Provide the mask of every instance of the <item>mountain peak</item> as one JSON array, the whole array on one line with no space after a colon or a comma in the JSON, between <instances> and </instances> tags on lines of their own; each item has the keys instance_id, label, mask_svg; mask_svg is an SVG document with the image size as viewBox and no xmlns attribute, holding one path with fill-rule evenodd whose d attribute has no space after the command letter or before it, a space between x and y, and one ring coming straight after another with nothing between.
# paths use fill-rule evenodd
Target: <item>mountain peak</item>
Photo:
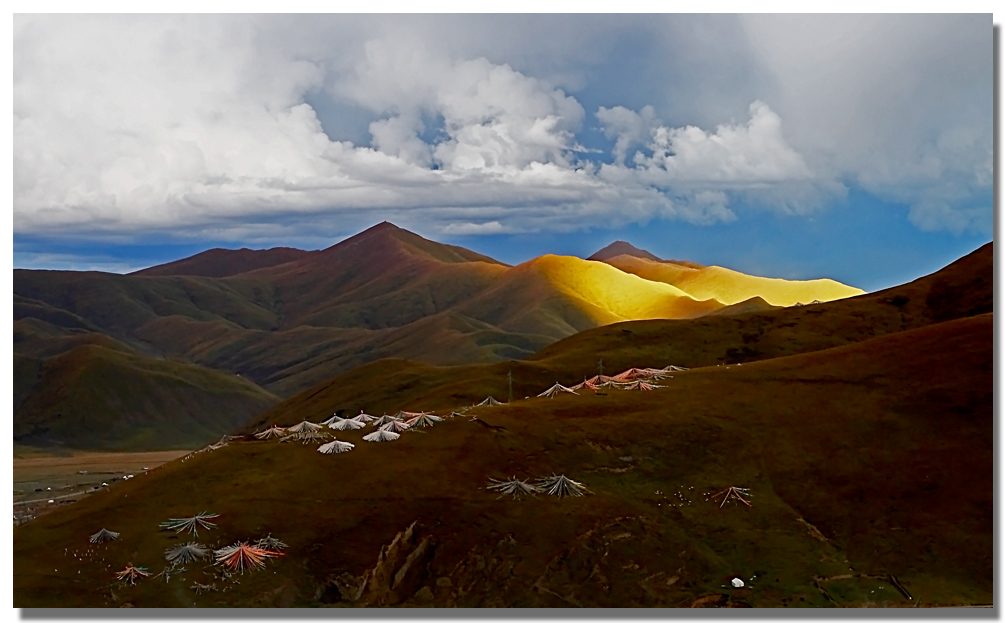
<instances>
[{"instance_id":1,"label":"mountain peak","mask_svg":"<svg viewBox=\"0 0 1005 623\"><path fill-rule=\"evenodd\" d=\"M628 255L659 262L664 260L647 251L638 248L627 242L618 240L612 243L598 251L586 259L594 261L603 261L621 255Z\"/></svg>"}]
</instances>

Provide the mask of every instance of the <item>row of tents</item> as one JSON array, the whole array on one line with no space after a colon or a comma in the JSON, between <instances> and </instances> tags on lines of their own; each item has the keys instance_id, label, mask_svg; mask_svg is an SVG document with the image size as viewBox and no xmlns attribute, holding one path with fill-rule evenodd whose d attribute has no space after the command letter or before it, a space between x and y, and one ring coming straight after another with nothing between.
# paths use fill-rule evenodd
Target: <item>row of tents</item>
<instances>
[{"instance_id":1,"label":"row of tents","mask_svg":"<svg viewBox=\"0 0 1005 623\"><path fill-rule=\"evenodd\" d=\"M330 439L325 427L335 431L358 430L370 425L378 429L364 436L363 440L369 442L384 442L397 440L402 432L414 428L432 427L444 418L425 412L400 411L394 415L373 416L362 411L352 418L343 418L336 414L321 423L313 423L306 420L289 427L272 426L253 435L259 440L278 438L282 441L324 442L317 451L326 454L347 452L355 447L353 443ZM663 368L630 368L614 376L597 375L571 387L567 387L557 382L536 396L552 398L563 393L579 395L577 390L587 389L595 391L608 387L624 390L649 391L662 387L652 381L664 379L673 372L686 371L684 367L670 365ZM489 396L473 407L497 406L507 404ZM448 417L461 415L453 411Z\"/></svg>"},{"instance_id":2,"label":"row of tents","mask_svg":"<svg viewBox=\"0 0 1005 623\"><path fill-rule=\"evenodd\" d=\"M368 423L378 429L373 432L363 436L363 440L369 442L384 442L397 440L402 432L412 429L432 427L444 418L429 413L401 411L392 416L385 414L379 418L362 412L353 418L342 418L336 415L320 423L314 423L305 420L290 427L281 427L276 425L254 434L257 439L264 440L276 438L282 441L301 441L305 443L329 440L329 434L324 428L340 431L363 429ZM318 452L325 454L343 453L352 450L356 445L336 439L318 446Z\"/></svg>"}]
</instances>

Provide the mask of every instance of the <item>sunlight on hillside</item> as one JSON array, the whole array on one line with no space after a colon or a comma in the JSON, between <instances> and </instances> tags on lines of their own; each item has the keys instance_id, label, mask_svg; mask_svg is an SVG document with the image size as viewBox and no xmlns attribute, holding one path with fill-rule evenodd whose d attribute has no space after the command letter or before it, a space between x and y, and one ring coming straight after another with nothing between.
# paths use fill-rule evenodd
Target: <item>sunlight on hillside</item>
<instances>
[{"instance_id":1,"label":"sunlight on hillside","mask_svg":"<svg viewBox=\"0 0 1005 623\"><path fill-rule=\"evenodd\" d=\"M688 318L701 315L722 307L718 302L701 300L670 284L647 280L619 270L606 264L565 256L546 255L532 261L555 288L614 315L623 320L659 318Z\"/></svg>"},{"instance_id":2,"label":"sunlight on hillside","mask_svg":"<svg viewBox=\"0 0 1005 623\"><path fill-rule=\"evenodd\" d=\"M799 303L806 304L815 301L825 302L863 294L863 290L842 284L830 279L798 281L753 276L717 266L695 269L628 256L619 256L608 261L613 267L649 280L657 281L671 285L699 300L714 298L725 305L731 305L758 296L774 306L789 306Z\"/></svg>"}]
</instances>

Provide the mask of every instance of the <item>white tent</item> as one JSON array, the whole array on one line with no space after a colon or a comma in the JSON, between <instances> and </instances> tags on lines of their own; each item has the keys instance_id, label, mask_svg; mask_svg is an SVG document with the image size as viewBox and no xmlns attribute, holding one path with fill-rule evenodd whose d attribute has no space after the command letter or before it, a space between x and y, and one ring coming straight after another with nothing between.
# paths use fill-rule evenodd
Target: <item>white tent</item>
<instances>
[{"instance_id":1,"label":"white tent","mask_svg":"<svg viewBox=\"0 0 1005 623\"><path fill-rule=\"evenodd\" d=\"M119 533L102 528L102 529L88 538L91 543L105 543L103 542L114 540L119 537Z\"/></svg>"},{"instance_id":2,"label":"white tent","mask_svg":"<svg viewBox=\"0 0 1005 623\"><path fill-rule=\"evenodd\" d=\"M579 395L577 392L556 382L553 386L538 395L538 397L545 397L552 398L561 393L567 393L575 395Z\"/></svg>"},{"instance_id":3,"label":"white tent","mask_svg":"<svg viewBox=\"0 0 1005 623\"><path fill-rule=\"evenodd\" d=\"M511 479L506 481L501 481L494 479L490 479L490 484L486 489L498 491L502 494L507 494L517 498L542 492L542 489L530 483L511 477Z\"/></svg>"},{"instance_id":4,"label":"white tent","mask_svg":"<svg viewBox=\"0 0 1005 623\"><path fill-rule=\"evenodd\" d=\"M372 423L373 426L378 427L393 421L399 421L399 418L385 414L379 418L375 419Z\"/></svg>"},{"instance_id":5,"label":"white tent","mask_svg":"<svg viewBox=\"0 0 1005 623\"><path fill-rule=\"evenodd\" d=\"M572 496L578 497L583 495L588 492L585 486L581 483L572 480L562 475L539 478L536 485L551 495L555 495L559 497Z\"/></svg>"},{"instance_id":6,"label":"white tent","mask_svg":"<svg viewBox=\"0 0 1005 623\"><path fill-rule=\"evenodd\" d=\"M336 418L333 423L328 424L329 428L340 431L361 429L365 427L364 423L349 419Z\"/></svg>"},{"instance_id":7,"label":"white tent","mask_svg":"<svg viewBox=\"0 0 1005 623\"><path fill-rule=\"evenodd\" d=\"M405 422L409 428L415 428L430 427L434 426L435 422L441 422L442 418L431 414L421 413Z\"/></svg>"},{"instance_id":8,"label":"white tent","mask_svg":"<svg viewBox=\"0 0 1005 623\"><path fill-rule=\"evenodd\" d=\"M281 437L286 433L286 429L273 425L274 426L254 434L255 438L260 439L268 439Z\"/></svg>"},{"instance_id":9,"label":"white tent","mask_svg":"<svg viewBox=\"0 0 1005 623\"><path fill-rule=\"evenodd\" d=\"M640 380L637 380L633 382L617 385L618 388L624 390L632 390L649 391L662 386Z\"/></svg>"},{"instance_id":10,"label":"white tent","mask_svg":"<svg viewBox=\"0 0 1005 623\"><path fill-rule=\"evenodd\" d=\"M347 442L335 440L333 441L322 445L317 448L318 452L325 454L341 453L349 451L354 448L354 444Z\"/></svg>"},{"instance_id":11,"label":"white tent","mask_svg":"<svg viewBox=\"0 0 1005 623\"><path fill-rule=\"evenodd\" d=\"M374 442L383 442L396 440L401 436L397 433L384 430L378 430L363 436L363 441Z\"/></svg>"},{"instance_id":12,"label":"white tent","mask_svg":"<svg viewBox=\"0 0 1005 623\"><path fill-rule=\"evenodd\" d=\"M398 420L393 420L379 427L379 430L384 431L388 431L396 433L399 433L409 429L411 427L408 423Z\"/></svg>"},{"instance_id":13,"label":"white tent","mask_svg":"<svg viewBox=\"0 0 1005 623\"><path fill-rule=\"evenodd\" d=\"M361 411L359 415L349 418L353 421L358 422L364 424L371 422L377 419L376 417L365 413L366 412Z\"/></svg>"},{"instance_id":14,"label":"white tent","mask_svg":"<svg viewBox=\"0 0 1005 623\"><path fill-rule=\"evenodd\" d=\"M309 430L288 435L284 437L279 441L286 442L300 441L305 444L313 442L325 441L329 439L330 435L324 430L320 429L316 431Z\"/></svg>"},{"instance_id":15,"label":"white tent","mask_svg":"<svg viewBox=\"0 0 1005 623\"><path fill-rule=\"evenodd\" d=\"M505 404L495 399L491 396L488 397L476 405L476 407L489 406L496 406Z\"/></svg>"},{"instance_id":16,"label":"white tent","mask_svg":"<svg viewBox=\"0 0 1005 623\"><path fill-rule=\"evenodd\" d=\"M286 429L287 433L299 433L309 431L316 431L321 430L322 426L318 424L312 423L305 420L297 424Z\"/></svg>"}]
</instances>

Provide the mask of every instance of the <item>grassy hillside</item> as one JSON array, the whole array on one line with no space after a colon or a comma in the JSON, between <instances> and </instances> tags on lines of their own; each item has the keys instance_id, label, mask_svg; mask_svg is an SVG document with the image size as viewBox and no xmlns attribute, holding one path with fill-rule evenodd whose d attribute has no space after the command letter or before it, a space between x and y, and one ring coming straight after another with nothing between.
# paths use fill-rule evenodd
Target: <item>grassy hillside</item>
<instances>
[{"instance_id":1,"label":"grassy hillside","mask_svg":"<svg viewBox=\"0 0 1005 623\"><path fill-rule=\"evenodd\" d=\"M15 271L15 322L40 322L74 331L79 342L83 332L104 336L147 356L173 358L244 376L272 392L287 397L353 367L385 357L409 357L437 364L488 362L527 356L552 342L601 325L642 318L691 318L719 310L724 304L661 282L643 279L603 264L570 257L544 256L513 268L460 247L435 243L385 222L322 251L302 252L292 249L213 251L130 275L57 271ZM64 333L49 336L22 323L16 330L16 351L33 357L65 351L71 344ZM691 264L661 262L652 265L695 271Z\"/></svg>"},{"instance_id":2,"label":"grassy hillside","mask_svg":"<svg viewBox=\"0 0 1005 623\"><path fill-rule=\"evenodd\" d=\"M14 442L23 445L129 451L158 449L195 448L214 440L258 412L276 402L278 398L245 379L190 364L152 359L95 345L84 345L46 359L15 356L14 370L15 390Z\"/></svg>"},{"instance_id":3,"label":"grassy hillside","mask_svg":"<svg viewBox=\"0 0 1005 623\"><path fill-rule=\"evenodd\" d=\"M349 453L324 456L310 445L242 441L173 463L14 529L14 606L302 606L315 605L492 606L900 606L990 603L993 597L993 316L982 314L815 352L765 361L679 372L661 390L518 400L509 406L483 408L382 445L361 442L365 430L337 434L357 446ZM411 408L499 391L499 379L488 366L437 368L389 360L342 378L343 406L367 400L375 409ZM264 569L228 579L201 562L169 578L141 579L132 587L115 584L113 573L130 561L158 573L165 567L164 549L191 539L156 529L159 521L204 511L219 513L218 529L200 533L198 541L216 546L272 534L290 546ZM485 489L491 478L531 478L555 473L582 481L592 493L580 498L537 497L513 502ZM279 423L292 423L335 406L319 394L284 403L272 413ZM579 374L550 358L519 364L539 371L534 386L542 391L558 376ZM708 498L728 486L749 488L752 507ZM595 360L588 342L565 341L567 359ZM121 532L120 539L101 546L88 545L87 536L102 527ZM735 576L744 579L744 589L727 588ZM216 587L197 595L195 582Z\"/></svg>"},{"instance_id":4,"label":"grassy hillside","mask_svg":"<svg viewBox=\"0 0 1005 623\"><path fill-rule=\"evenodd\" d=\"M623 271L654 281L673 285L698 299L714 299L726 305L732 305L757 296L774 306L790 306L797 303L806 304L816 301L829 301L863 294L863 290L845 285L830 279L818 279L803 281L776 279L748 275L718 266L696 268L679 264L662 262L628 255L621 255L603 260Z\"/></svg>"}]
</instances>

